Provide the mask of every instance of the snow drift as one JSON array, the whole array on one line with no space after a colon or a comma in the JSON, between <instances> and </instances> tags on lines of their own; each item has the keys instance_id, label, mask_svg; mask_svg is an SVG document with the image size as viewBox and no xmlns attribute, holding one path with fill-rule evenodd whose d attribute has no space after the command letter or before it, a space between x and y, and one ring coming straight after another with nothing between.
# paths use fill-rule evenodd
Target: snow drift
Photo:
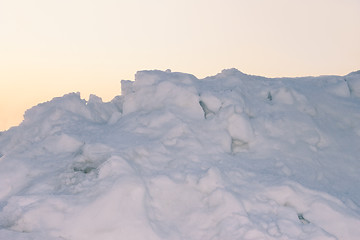
<instances>
[{"instance_id":1,"label":"snow drift","mask_svg":"<svg viewBox=\"0 0 360 240\"><path fill-rule=\"evenodd\" d=\"M22 124L0 134L0 239L222 239L357 239L360 235L360 71L342 77L335 76L271 79L243 74L234 68L200 80L190 74L155 71L137 72L135 81L122 81L122 95L115 97L110 103L92 95L86 102L76 92L38 105L27 111Z\"/></svg>"}]
</instances>

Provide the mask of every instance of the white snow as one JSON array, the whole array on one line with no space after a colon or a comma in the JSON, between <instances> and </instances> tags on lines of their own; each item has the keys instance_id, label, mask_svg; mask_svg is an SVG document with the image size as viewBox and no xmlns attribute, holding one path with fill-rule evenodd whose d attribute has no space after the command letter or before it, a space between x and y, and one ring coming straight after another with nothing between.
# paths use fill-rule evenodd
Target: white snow
<instances>
[{"instance_id":1,"label":"white snow","mask_svg":"<svg viewBox=\"0 0 360 240\"><path fill-rule=\"evenodd\" d=\"M88 101L82 100L77 92L35 106L25 113L25 120L20 125L0 134L0 239L47 239L87 240L92 239L245 239L335 239L354 240L360 237L360 72L354 72L345 76L331 76L271 79L247 75L235 69L227 69L215 76L199 79L189 74L166 71L142 71L137 73L135 81L122 81L122 95L104 103L99 97L91 95Z\"/></svg>"}]
</instances>

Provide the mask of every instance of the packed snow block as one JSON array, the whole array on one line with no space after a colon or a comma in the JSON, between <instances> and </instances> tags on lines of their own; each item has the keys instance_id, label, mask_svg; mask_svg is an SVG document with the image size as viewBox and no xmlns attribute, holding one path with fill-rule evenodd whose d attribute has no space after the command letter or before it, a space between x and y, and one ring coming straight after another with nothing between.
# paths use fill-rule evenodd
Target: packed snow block
<instances>
[{"instance_id":1,"label":"packed snow block","mask_svg":"<svg viewBox=\"0 0 360 240\"><path fill-rule=\"evenodd\" d=\"M229 117L228 122L228 131L232 138L231 148L232 152L239 152L245 149L248 149L249 145L254 136L253 130L249 120L247 116L243 114L238 114L234 113L233 115Z\"/></svg>"},{"instance_id":2,"label":"packed snow block","mask_svg":"<svg viewBox=\"0 0 360 240\"><path fill-rule=\"evenodd\" d=\"M209 136L214 135L211 139L219 145L217 146L222 146L222 149L226 151L239 152L249 149L249 143L253 140L254 136L254 132L250 120L249 116L245 113L242 106L230 104L230 101L226 107L222 106L217 115L209 121L206 121L206 125L203 126L210 129L205 131L208 131Z\"/></svg>"},{"instance_id":3,"label":"packed snow block","mask_svg":"<svg viewBox=\"0 0 360 240\"><path fill-rule=\"evenodd\" d=\"M160 82L165 81L170 81L177 84L186 85L193 85L193 83L199 80L194 76L190 74L174 72L154 70L149 70L151 71L140 71L136 73L134 87L135 89L142 86L146 86L153 85Z\"/></svg>"},{"instance_id":4,"label":"packed snow block","mask_svg":"<svg viewBox=\"0 0 360 240\"><path fill-rule=\"evenodd\" d=\"M200 118L202 111L199 105L199 97L196 88L192 86L180 86L175 84L171 82L163 82L158 85L155 96L158 102L162 102L165 103L165 106L175 106L178 113L185 113L194 118Z\"/></svg>"},{"instance_id":5,"label":"packed snow block","mask_svg":"<svg viewBox=\"0 0 360 240\"><path fill-rule=\"evenodd\" d=\"M122 113L124 98L124 96L120 95L119 96L115 96L111 101L112 104L117 108L120 113Z\"/></svg>"},{"instance_id":6,"label":"packed snow block","mask_svg":"<svg viewBox=\"0 0 360 240\"><path fill-rule=\"evenodd\" d=\"M41 141L44 137L51 135L61 134L65 126L70 126L79 121L93 121L92 115L87 105L85 100L81 99L79 93L72 93L64 95L63 97L57 97L48 102L40 104L26 111L24 116L24 120L19 128L28 129L24 134L16 130L20 138L20 135L28 140L28 141L35 142Z\"/></svg>"},{"instance_id":7,"label":"packed snow block","mask_svg":"<svg viewBox=\"0 0 360 240\"><path fill-rule=\"evenodd\" d=\"M91 114L86 105L86 101L80 98L80 93L71 93L65 95L62 97L57 97L48 102L43 103L36 106L30 109L25 112L23 124L28 125L37 123L46 121L47 119L53 121L61 121L65 113L70 113L76 116L79 116L90 120L92 119Z\"/></svg>"},{"instance_id":8,"label":"packed snow block","mask_svg":"<svg viewBox=\"0 0 360 240\"><path fill-rule=\"evenodd\" d=\"M60 97L55 98L50 101L40 104L26 111L23 124L27 126L32 124L36 126L51 126L64 124L68 121L71 121L85 119L92 122L104 123L110 120L114 113L119 113L119 108L121 108L121 99L119 103L115 100L111 102L103 102L101 98L94 95L89 95L89 101L80 98L80 93L71 93ZM40 122L43 124L34 124Z\"/></svg>"},{"instance_id":9,"label":"packed snow block","mask_svg":"<svg viewBox=\"0 0 360 240\"><path fill-rule=\"evenodd\" d=\"M170 73L157 71L146 71L144 72L137 72L136 79L134 85L134 92L125 96L123 108L123 113L127 114L138 111L150 111L164 109L178 113L179 115L183 114L189 117L198 119L202 118L202 110L199 104L199 98L197 90L193 83L193 78L185 74Z\"/></svg>"},{"instance_id":10,"label":"packed snow block","mask_svg":"<svg viewBox=\"0 0 360 240\"><path fill-rule=\"evenodd\" d=\"M230 86L228 85L238 84L242 82L243 80L247 81L248 80L252 80L253 78L253 76L246 74L242 72L235 68L230 68L232 69L226 69L222 70L222 72L216 75L215 78L225 80L224 85Z\"/></svg>"},{"instance_id":11,"label":"packed snow block","mask_svg":"<svg viewBox=\"0 0 360 240\"><path fill-rule=\"evenodd\" d=\"M113 102L114 101L104 103L101 98L91 94L87 103L87 106L91 114L93 121L101 123L105 123L108 122L113 123L117 121L121 115L118 108Z\"/></svg>"},{"instance_id":12,"label":"packed snow block","mask_svg":"<svg viewBox=\"0 0 360 240\"><path fill-rule=\"evenodd\" d=\"M134 81L128 80L122 80L121 83L121 95L123 95L124 96L129 94L133 92L134 91L133 88Z\"/></svg>"},{"instance_id":13,"label":"packed snow block","mask_svg":"<svg viewBox=\"0 0 360 240\"><path fill-rule=\"evenodd\" d=\"M114 97L111 101L111 104L118 110L113 112L112 112L111 116L108 120L108 124L114 124L119 121L119 120L122 116L123 109L124 97L124 96L120 95L122 96L118 96Z\"/></svg>"},{"instance_id":14,"label":"packed snow block","mask_svg":"<svg viewBox=\"0 0 360 240\"><path fill-rule=\"evenodd\" d=\"M212 116L218 112L222 104L222 103L219 98L215 97L215 96L208 92L207 92L200 94L200 101L199 103L203 109L205 118Z\"/></svg>"}]
</instances>

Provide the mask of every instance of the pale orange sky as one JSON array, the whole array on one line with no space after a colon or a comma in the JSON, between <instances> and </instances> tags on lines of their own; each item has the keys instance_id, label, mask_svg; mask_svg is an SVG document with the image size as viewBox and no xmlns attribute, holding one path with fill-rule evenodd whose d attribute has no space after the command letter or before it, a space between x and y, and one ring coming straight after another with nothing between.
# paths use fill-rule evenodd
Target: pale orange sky
<instances>
[{"instance_id":1,"label":"pale orange sky","mask_svg":"<svg viewBox=\"0 0 360 240\"><path fill-rule=\"evenodd\" d=\"M24 111L34 105L71 92L80 92L84 99L92 92L107 101L120 93L120 79L133 79L136 71L147 69L171 70L191 73L200 78L218 73L225 68L236 68L246 73L271 77L282 76L325 75L333 74L342 75L360 69L360 0L178 0L9 0L0 0L0 131L20 123Z\"/></svg>"}]
</instances>

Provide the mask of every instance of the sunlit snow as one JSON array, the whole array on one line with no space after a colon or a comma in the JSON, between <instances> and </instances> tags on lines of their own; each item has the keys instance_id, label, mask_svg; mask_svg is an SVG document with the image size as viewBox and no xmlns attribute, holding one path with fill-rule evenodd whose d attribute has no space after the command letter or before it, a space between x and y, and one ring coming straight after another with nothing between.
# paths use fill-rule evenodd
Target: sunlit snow
<instances>
[{"instance_id":1,"label":"sunlit snow","mask_svg":"<svg viewBox=\"0 0 360 240\"><path fill-rule=\"evenodd\" d=\"M117 96L110 102L105 102L93 95L85 102L77 92L35 106L26 112L24 121L18 126L0 134L0 239L31 240L64 239L68 240L115 239L219 240L290 239L328 239L357 240L360 235L360 71L344 76L331 76L271 79L243 74L235 69L228 69L215 76L199 80L191 74L156 71L139 71L135 81L122 81L122 96Z\"/></svg>"}]
</instances>

